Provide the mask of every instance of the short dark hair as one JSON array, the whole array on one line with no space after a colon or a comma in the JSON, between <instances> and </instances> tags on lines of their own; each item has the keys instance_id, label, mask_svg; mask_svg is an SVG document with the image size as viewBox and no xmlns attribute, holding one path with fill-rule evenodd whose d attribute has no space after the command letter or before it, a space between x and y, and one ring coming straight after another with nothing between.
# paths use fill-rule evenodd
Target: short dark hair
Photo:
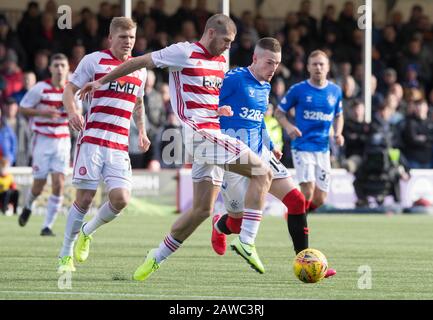
<instances>
[{"instance_id":1,"label":"short dark hair","mask_svg":"<svg viewBox=\"0 0 433 320\"><path fill-rule=\"evenodd\" d=\"M50 66L55 60L64 60L68 61L68 59L66 55L62 53L57 53L53 54L50 58L50 63L49 61Z\"/></svg>"},{"instance_id":2,"label":"short dark hair","mask_svg":"<svg viewBox=\"0 0 433 320\"><path fill-rule=\"evenodd\" d=\"M205 32L209 29L215 29L219 34L226 33L229 31L233 31L234 33L238 32L235 24L231 18L223 14L214 14L207 20L204 31Z\"/></svg>"},{"instance_id":3,"label":"short dark hair","mask_svg":"<svg viewBox=\"0 0 433 320\"><path fill-rule=\"evenodd\" d=\"M274 38L270 37L267 37L259 39L256 45L257 46L262 49L271 51L272 52L276 53L281 52L281 46L278 40Z\"/></svg>"}]
</instances>

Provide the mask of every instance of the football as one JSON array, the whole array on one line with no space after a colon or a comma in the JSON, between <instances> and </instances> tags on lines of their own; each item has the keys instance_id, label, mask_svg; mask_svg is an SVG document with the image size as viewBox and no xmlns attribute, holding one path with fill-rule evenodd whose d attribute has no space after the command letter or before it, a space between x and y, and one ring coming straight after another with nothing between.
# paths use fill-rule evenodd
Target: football
<instances>
[{"instance_id":1,"label":"football","mask_svg":"<svg viewBox=\"0 0 433 320\"><path fill-rule=\"evenodd\" d=\"M309 248L307 248L297 254L294 260L293 265L293 269L295 274L298 279L306 283L314 283L318 282L324 278L328 268L327 260L324 254L318 250Z\"/></svg>"}]
</instances>

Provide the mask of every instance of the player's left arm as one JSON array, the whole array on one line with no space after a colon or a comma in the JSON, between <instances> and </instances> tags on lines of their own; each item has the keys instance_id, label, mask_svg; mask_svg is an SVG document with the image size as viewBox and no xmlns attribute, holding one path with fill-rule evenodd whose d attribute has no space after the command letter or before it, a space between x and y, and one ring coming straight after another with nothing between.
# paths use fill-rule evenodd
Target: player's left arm
<instances>
[{"instance_id":1,"label":"player's left arm","mask_svg":"<svg viewBox=\"0 0 433 320\"><path fill-rule=\"evenodd\" d=\"M339 98L336 104L335 116L333 121L334 137L335 141L338 146L343 146L344 144L344 139L345 141L343 134L342 135L344 124L344 120L342 106L342 95L340 94Z\"/></svg>"},{"instance_id":2,"label":"player's left arm","mask_svg":"<svg viewBox=\"0 0 433 320\"><path fill-rule=\"evenodd\" d=\"M145 111L143 99L141 97L137 97L137 98L133 111L133 118L136 126L138 130L139 140L139 146L144 152L148 151L149 148L151 143L147 136L145 125Z\"/></svg>"}]
</instances>

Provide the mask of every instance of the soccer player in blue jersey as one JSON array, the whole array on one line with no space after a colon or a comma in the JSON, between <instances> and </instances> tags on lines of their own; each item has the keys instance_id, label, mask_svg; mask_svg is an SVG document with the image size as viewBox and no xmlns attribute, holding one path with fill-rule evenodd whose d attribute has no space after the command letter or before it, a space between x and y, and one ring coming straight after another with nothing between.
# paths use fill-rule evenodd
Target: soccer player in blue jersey
<instances>
[{"instance_id":1,"label":"soccer player in blue jersey","mask_svg":"<svg viewBox=\"0 0 433 320\"><path fill-rule=\"evenodd\" d=\"M272 78L276 69L281 61L281 46L275 38L261 38L256 45L252 64L246 68L241 67L233 69L226 73L220 93L220 108L231 107L232 116L220 118L221 129L227 134L243 141L267 163L273 172L273 180L269 192L284 203L288 212L288 229L294 245L295 252L297 253L308 247L308 231L304 196L296 187L287 170L279 160L283 154L273 144L266 130L264 115L268 107L271 86L269 82ZM260 218L247 213L243 214L245 193L248 185L248 179L237 174L225 171L222 189L224 203L228 214L213 216L212 246L218 254L223 255L226 250L226 234L239 234L249 222ZM250 231L257 233L258 229Z\"/></svg>"},{"instance_id":2,"label":"soccer player in blue jersey","mask_svg":"<svg viewBox=\"0 0 433 320\"><path fill-rule=\"evenodd\" d=\"M307 68L310 75L309 79L298 83L292 86L281 101L276 112L276 118L292 139L292 151L294 166L296 170L296 176L306 200L307 211L311 211L321 206L325 201L329 191L331 166L330 162L329 139L332 125L334 138L337 146L343 146L344 140L342 133L344 121L342 111L342 89L327 79L330 66L328 56L322 51L316 50L309 55ZM291 108L295 108L295 124L290 123L286 118L286 114Z\"/></svg>"}]
</instances>

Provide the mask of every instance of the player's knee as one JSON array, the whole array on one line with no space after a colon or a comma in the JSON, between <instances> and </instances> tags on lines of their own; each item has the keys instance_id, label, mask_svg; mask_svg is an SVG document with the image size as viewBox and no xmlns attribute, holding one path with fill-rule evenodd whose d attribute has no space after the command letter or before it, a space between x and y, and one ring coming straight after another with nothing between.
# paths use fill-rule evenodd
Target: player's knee
<instances>
[{"instance_id":1,"label":"player's knee","mask_svg":"<svg viewBox=\"0 0 433 320\"><path fill-rule=\"evenodd\" d=\"M284 197L283 202L287 208L287 212L289 215L304 214L306 210L306 201L304 195L296 188L292 190Z\"/></svg>"},{"instance_id":2,"label":"player's knee","mask_svg":"<svg viewBox=\"0 0 433 320\"><path fill-rule=\"evenodd\" d=\"M202 220L209 218L213 210L213 206L205 204L201 204L197 206L196 207L194 210L194 215L198 218Z\"/></svg>"},{"instance_id":3,"label":"player's knee","mask_svg":"<svg viewBox=\"0 0 433 320\"><path fill-rule=\"evenodd\" d=\"M126 207L129 201L129 195L124 193L122 193L118 194L110 195L110 202L113 206L116 209L120 211Z\"/></svg>"},{"instance_id":4,"label":"player's knee","mask_svg":"<svg viewBox=\"0 0 433 320\"><path fill-rule=\"evenodd\" d=\"M93 195L87 194L82 194L80 198L76 200L77 205L84 210L86 210L87 211L90 207L93 200Z\"/></svg>"},{"instance_id":5,"label":"player's knee","mask_svg":"<svg viewBox=\"0 0 433 320\"><path fill-rule=\"evenodd\" d=\"M273 176L271 169L267 167L263 167L262 169L261 167L261 174L253 175L252 174L251 180L254 181L255 181L262 187L269 189L270 186L272 182Z\"/></svg>"}]
</instances>

